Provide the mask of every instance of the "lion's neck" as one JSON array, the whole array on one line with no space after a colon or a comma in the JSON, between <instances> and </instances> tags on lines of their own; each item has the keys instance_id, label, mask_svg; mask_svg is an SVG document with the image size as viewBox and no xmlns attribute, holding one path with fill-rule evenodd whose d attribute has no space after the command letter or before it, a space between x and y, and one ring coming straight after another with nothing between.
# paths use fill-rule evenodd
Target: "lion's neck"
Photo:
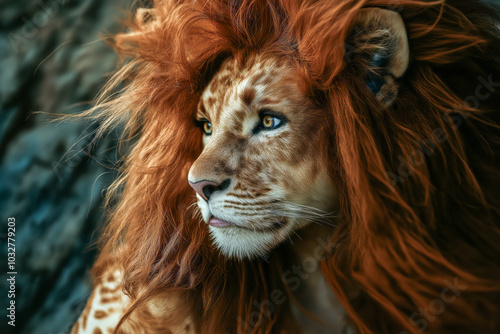
<instances>
[{"instance_id":1,"label":"lion's neck","mask_svg":"<svg viewBox=\"0 0 500 334\"><path fill-rule=\"evenodd\" d=\"M324 278L320 266L320 261L325 253L332 227L315 225L309 226L299 232L295 240L293 240L293 248L296 255L294 264L284 272L285 278L295 296L302 307L322 320L327 326L321 324L309 317L297 307L294 305L294 313L296 317L301 324L304 332L311 333L341 333L345 323L345 312L328 283Z\"/></svg>"}]
</instances>

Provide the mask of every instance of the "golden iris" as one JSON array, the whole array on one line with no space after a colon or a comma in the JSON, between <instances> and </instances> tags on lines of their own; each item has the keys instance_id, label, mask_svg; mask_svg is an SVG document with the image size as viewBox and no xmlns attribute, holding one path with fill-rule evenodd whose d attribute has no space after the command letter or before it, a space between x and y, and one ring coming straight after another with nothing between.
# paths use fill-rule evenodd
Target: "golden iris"
<instances>
[{"instance_id":1,"label":"golden iris","mask_svg":"<svg viewBox=\"0 0 500 334\"><path fill-rule=\"evenodd\" d=\"M207 135L211 135L212 131L212 124L209 122L204 122L203 125L203 129L205 134Z\"/></svg>"},{"instance_id":2,"label":"golden iris","mask_svg":"<svg viewBox=\"0 0 500 334\"><path fill-rule=\"evenodd\" d=\"M262 124L264 128L270 128L274 126L275 124L275 117L274 117L267 115L262 118Z\"/></svg>"}]
</instances>

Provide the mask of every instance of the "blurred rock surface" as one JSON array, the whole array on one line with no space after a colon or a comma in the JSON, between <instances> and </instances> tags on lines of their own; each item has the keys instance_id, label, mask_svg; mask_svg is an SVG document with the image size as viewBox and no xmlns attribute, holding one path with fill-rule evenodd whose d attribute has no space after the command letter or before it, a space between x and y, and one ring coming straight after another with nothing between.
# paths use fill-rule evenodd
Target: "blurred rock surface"
<instances>
[{"instance_id":1,"label":"blurred rock surface","mask_svg":"<svg viewBox=\"0 0 500 334\"><path fill-rule=\"evenodd\" d=\"M114 52L101 38L124 28L119 22L124 16L124 9L130 8L132 0L17 0L0 3L0 278L0 315L0 333L66 333L83 307L90 291L88 273L95 255L95 247L90 246L96 239L96 231L103 221L103 193L116 174L114 170L118 156L116 145L117 133L112 133L91 149L88 145L94 137L95 124L84 121L51 122L51 116L33 113L37 111L59 114L70 114L86 109L106 80L106 75L116 67L117 58ZM6 275L7 269L7 249L6 238L8 217L16 217L16 328L8 326L5 311L8 304Z\"/></svg>"}]
</instances>

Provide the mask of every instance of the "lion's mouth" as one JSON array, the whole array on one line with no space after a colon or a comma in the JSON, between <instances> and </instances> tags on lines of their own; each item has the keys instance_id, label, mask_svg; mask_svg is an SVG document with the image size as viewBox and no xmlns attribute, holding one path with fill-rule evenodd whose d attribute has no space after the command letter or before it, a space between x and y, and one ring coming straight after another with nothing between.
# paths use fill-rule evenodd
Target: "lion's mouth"
<instances>
[{"instance_id":1,"label":"lion's mouth","mask_svg":"<svg viewBox=\"0 0 500 334\"><path fill-rule=\"evenodd\" d=\"M229 222L215 217L211 217L209 221L209 225L213 227L222 228L232 227L236 227L235 223Z\"/></svg>"}]
</instances>

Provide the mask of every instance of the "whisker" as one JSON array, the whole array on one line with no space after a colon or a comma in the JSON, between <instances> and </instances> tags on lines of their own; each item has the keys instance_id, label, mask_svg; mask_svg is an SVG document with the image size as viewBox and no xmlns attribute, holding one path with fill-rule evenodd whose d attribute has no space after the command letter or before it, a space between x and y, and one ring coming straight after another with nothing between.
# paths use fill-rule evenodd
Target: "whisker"
<instances>
[{"instance_id":1,"label":"whisker","mask_svg":"<svg viewBox=\"0 0 500 334\"><path fill-rule=\"evenodd\" d=\"M327 212L323 210L313 207L301 204L288 202L284 202L279 204L280 205L277 213L284 217L301 219L305 219L317 224L326 224L335 227L337 226L328 220L330 220L340 217L332 212Z\"/></svg>"}]
</instances>

